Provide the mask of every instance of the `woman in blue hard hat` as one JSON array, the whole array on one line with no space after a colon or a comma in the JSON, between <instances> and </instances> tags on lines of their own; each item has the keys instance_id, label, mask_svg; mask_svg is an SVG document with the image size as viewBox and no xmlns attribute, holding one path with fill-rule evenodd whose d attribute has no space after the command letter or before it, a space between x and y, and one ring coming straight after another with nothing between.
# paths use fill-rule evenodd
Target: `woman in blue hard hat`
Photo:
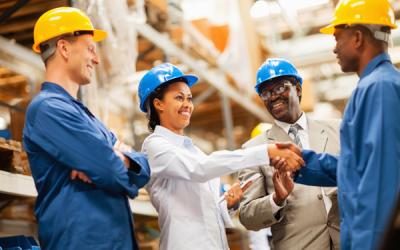
<instances>
[{"instance_id":1,"label":"woman in blue hard hat","mask_svg":"<svg viewBox=\"0 0 400 250\"><path fill-rule=\"evenodd\" d=\"M300 167L303 163L301 157L291 151L279 151L275 145L262 145L245 150L227 151L220 151L207 155L194 145L191 139L184 135L184 129L189 125L191 116L194 109L190 87L196 83L198 79L196 76L183 74L178 68L171 64L167 63L156 66L152 69L141 79L138 90L140 101L140 109L147 114L150 129L153 133L145 139L142 149L147 154L152 174L151 179L147 187L152 202L159 214L159 225L161 229L160 249L188 250L203 249L229 249L225 233L225 226L233 226L229 216L226 202L219 202L219 196L220 176L235 172L241 169L259 166L268 164L270 158L275 160L277 156L283 157L288 165ZM242 195L241 189L237 187L225 194L229 207L235 205Z\"/></svg>"}]
</instances>

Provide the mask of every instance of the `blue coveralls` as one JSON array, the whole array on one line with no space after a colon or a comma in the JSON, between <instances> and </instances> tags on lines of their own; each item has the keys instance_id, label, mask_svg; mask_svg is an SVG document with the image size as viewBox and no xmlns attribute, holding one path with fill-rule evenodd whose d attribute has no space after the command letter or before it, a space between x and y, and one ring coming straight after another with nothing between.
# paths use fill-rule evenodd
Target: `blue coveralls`
<instances>
[{"instance_id":1,"label":"blue coveralls","mask_svg":"<svg viewBox=\"0 0 400 250\"><path fill-rule=\"evenodd\" d=\"M400 181L400 73L391 62L388 54L382 53L369 62L361 76L357 88L353 91L346 108L341 126L340 135L341 152L338 158L327 154L316 154L311 151L303 150L303 157L306 162L306 166L300 170L295 180L298 183L321 186L338 186L339 204L341 215L341 246L342 250L357 249L364 250L375 249L379 244L392 212L397 197L399 193Z\"/></svg>"},{"instance_id":2,"label":"blue coveralls","mask_svg":"<svg viewBox=\"0 0 400 250\"><path fill-rule=\"evenodd\" d=\"M32 173L38 193L36 202L35 211L39 226L39 238L42 249L61 250L71 249L75 250L86 249L106 250L115 249L125 250L130 249L138 249L134 236L133 221L127 198L137 196L139 188L143 187L149 180L150 170L145 156L137 152L124 153L137 168L128 170L118 156L114 153L113 148L116 138L82 103L72 97L60 86L53 83L47 82L42 84L41 92L34 98L28 108L23 136L24 147L27 152ZM78 180L70 180L70 174L73 169L83 172L92 180L93 184L88 184Z\"/></svg>"}]
</instances>

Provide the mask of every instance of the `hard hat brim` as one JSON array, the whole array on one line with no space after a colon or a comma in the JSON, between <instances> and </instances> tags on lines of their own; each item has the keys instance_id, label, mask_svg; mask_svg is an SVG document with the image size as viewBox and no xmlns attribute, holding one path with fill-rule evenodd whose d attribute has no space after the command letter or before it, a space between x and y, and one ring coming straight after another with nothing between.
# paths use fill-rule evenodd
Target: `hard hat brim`
<instances>
[{"instance_id":1,"label":"hard hat brim","mask_svg":"<svg viewBox=\"0 0 400 250\"><path fill-rule=\"evenodd\" d=\"M331 25L328 25L324 27L319 30L321 32L319 33L328 34L334 34L335 30L335 28L333 24L329 24Z\"/></svg>"},{"instance_id":2,"label":"hard hat brim","mask_svg":"<svg viewBox=\"0 0 400 250\"><path fill-rule=\"evenodd\" d=\"M199 77L192 75L185 75L181 77L184 78L186 81L189 87L192 87L196 82L197 84L198 78Z\"/></svg>"},{"instance_id":3,"label":"hard hat brim","mask_svg":"<svg viewBox=\"0 0 400 250\"><path fill-rule=\"evenodd\" d=\"M103 30L95 29L93 31L93 39L95 42L99 42L103 40L107 37L107 32ZM40 54L41 52L39 46L41 44L33 44L32 48L34 52L38 53Z\"/></svg>"},{"instance_id":4,"label":"hard hat brim","mask_svg":"<svg viewBox=\"0 0 400 250\"><path fill-rule=\"evenodd\" d=\"M335 30L335 26L340 24L342 23L337 23L339 24L331 24L324 27L319 30L321 32L319 33L328 34L334 34ZM380 25L390 27L390 29L396 29L398 27L397 24L393 23L395 24L378 23L376 23L376 25ZM349 24L353 22L343 22L343 24L349 23ZM356 24L364 24L363 22L359 22ZM369 24L369 22L365 22L365 24Z\"/></svg>"},{"instance_id":5,"label":"hard hat brim","mask_svg":"<svg viewBox=\"0 0 400 250\"><path fill-rule=\"evenodd\" d=\"M41 53L40 49L39 48L39 44L33 44L32 49L35 53Z\"/></svg>"},{"instance_id":6,"label":"hard hat brim","mask_svg":"<svg viewBox=\"0 0 400 250\"><path fill-rule=\"evenodd\" d=\"M103 40L107 37L107 32L103 30L96 29L94 30L93 31L93 39L95 42L99 42Z\"/></svg>"},{"instance_id":7,"label":"hard hat brim","mask_svg":"<svg viewBox=\"0 0 400 250\"><path fill-rule=\"evenodd\" d=\"M160 86L173 82L176 80L181 79L183 79L189 87L192 87L198 81L198 77L194 75L189 75L189 74L187 75L183 75L176 77L168 79L168 81L163 82L165 83L160 84Z\"/></svg>"}]
</instances>

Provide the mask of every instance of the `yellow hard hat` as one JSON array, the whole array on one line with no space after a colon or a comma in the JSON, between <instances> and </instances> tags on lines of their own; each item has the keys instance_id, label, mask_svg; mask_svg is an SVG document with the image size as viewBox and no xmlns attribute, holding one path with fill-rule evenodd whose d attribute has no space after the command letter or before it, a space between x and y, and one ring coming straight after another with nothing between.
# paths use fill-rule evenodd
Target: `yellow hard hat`
<instances>
[{"instance_id":1,"label":"yellow hard hat","mask_svg":"<svg viewBox=\"0 0 400 250\"><path fill-rule=\"evenodd\" d=\"M378 25L387 26L394 30L397 26L395 23L394 11L387 0L341 0L336 7L333 21L327 26L320 29L320 32L326 34L333 34L335 30L335 26L345 24L351 25L352 24L373 24Z\"/></svg>"},{"instance_id":2,"label":"yellow hard hat","mask_svg":"<svg viewBox=\"0 0 400 250\"><path fill-rule=\"evenodd\" d=\"M34 30L34 44L31 48L37 53L41 53L39 46L42 43L46 41L64 34L72 34L77 31L93 31L93 39L97 42L103 40L107 35L106 31L95 29L94 28L88 16L80 10L76 8L70 7L59 7L50 10L41 15L35 25Z\"/></svg>"},{"instance_id":3,"label":"yellow hard hat","mask_svg":"<svg viewBox=\"0 0 400 250\"><path fill-rule=\"evenodd\" d=\"M268 123L260 123L252 130L251 134L251 138L253 138L263 133L272 127L272 125Z\"/></svg>"}]
</instances>

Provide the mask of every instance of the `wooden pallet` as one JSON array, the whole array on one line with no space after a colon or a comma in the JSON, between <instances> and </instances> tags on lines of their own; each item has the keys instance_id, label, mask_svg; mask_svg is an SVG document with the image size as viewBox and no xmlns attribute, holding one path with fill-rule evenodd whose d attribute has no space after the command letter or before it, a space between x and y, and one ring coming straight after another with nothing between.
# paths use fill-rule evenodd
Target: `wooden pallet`
<instances>
[{"instance_id":1,"label":"wooden pallet","mask_svg":"<svg viewBox=\"0 0 400 250\"><path fill-rule=\"evenodd\" d=\"M27 175L31 175L31 170L30 172L29 164L26 152L23 150L21 142L16 141L12 140L5 140L4 138L0 138L0 170Z\"/></svg>"}]
</instances>

